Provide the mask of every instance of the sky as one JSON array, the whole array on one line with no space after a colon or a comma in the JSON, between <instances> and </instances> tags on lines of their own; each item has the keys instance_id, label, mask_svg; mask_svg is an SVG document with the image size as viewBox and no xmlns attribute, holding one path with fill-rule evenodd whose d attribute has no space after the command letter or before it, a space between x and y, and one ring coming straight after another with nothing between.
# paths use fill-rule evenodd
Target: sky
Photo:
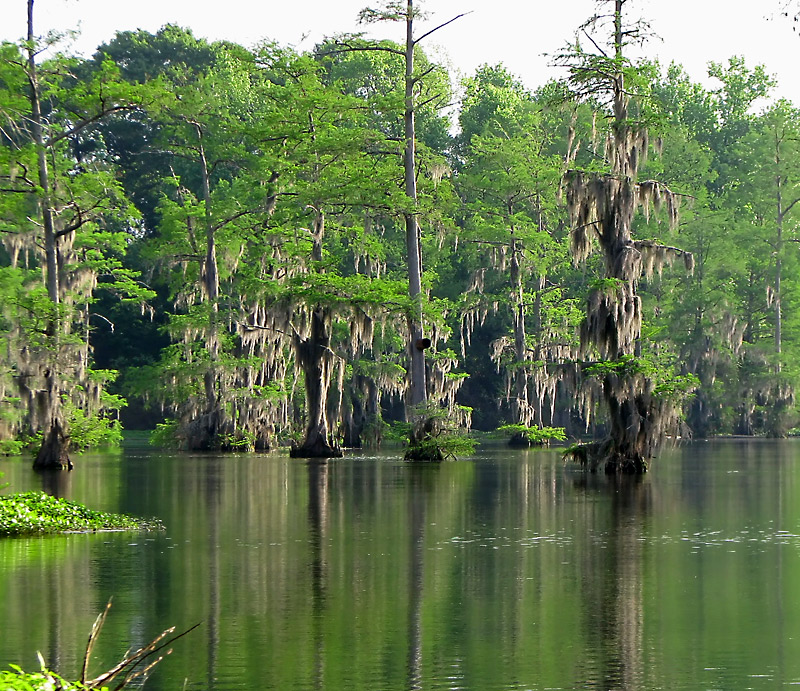
<instances>
[{"instance_id":1,"label":"sky","mask_svg":"<svg viewBox=\"0 0 800 691\"><path fill-rule=\"evenodd\" d=\"M35 0L36 34L52 29L77 29L81 32L71 51L89 56L99 44L112 38L116 31L141 28L153 32L168 22L191 28L196 36L212 40L225 39L249 46L265 38L303 50L312 48L323 36L359 30L357 12L376 0L227 0L214 2L183 0ZM682 64L691 78L713 89L717 83L706 76L709 61L726 63L732 55L744 55L748 67L763 64L779 82L773 96L786 98L800 106L800 35L792 29L800 25L781 15L781 10L789 1L800 8L800 0L631 0L631 17L646 19L657 36L646 45L645 54L666 64L674 61ZM575 30L595 9L597 0L425 0L424 9L431 15L418 34L463 13L467 14L425 40L426 51L447 62L455 74L468 77L479 65L502 63L532 90L559 74L549 58L574 37ZM0 39L16 40L25 33L26 0L4 0ZM400 41L404 38L400 25L384 24L375 35Z\"/></svg>"}]
</instances>

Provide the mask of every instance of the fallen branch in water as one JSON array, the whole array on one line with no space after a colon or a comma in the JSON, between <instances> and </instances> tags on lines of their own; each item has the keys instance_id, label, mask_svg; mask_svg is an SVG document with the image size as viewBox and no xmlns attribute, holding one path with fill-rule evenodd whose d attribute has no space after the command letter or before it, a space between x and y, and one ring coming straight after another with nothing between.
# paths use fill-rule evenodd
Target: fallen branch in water
<instances>
[{"instance_id":1,"label":"fallen branch in water","mask_svg":"<svg viewBox=\"0 0 800 691\"><path fill-rule=\"evenodd\" d=\"M169 637L175 632L175 627L170 627L157 636L148 644L133 652L128 651L123 659L114 667L95 678L90 680L86 679L91 654L111 606L110 599L105 608L98 616L93 625L87 642L81 674L80 683L90 689L97 689L107 685L111 681L119 680L112 691L118 691L134 680L148 674L166 655L171 654L171 649L153 659L158 653L199 626L199 623L176 635Z\"/></svg>"}]
</instances>

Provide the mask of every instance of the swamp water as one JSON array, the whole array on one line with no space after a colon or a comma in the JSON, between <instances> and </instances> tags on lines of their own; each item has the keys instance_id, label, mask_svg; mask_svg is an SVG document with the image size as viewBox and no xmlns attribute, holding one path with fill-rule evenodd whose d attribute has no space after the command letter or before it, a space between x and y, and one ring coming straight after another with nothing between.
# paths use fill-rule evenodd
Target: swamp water
<instances>
[{"instance_id":1,"label":"swamp water","mask_svg":"<svg viewBox=\"0 0 800 691\"><path fill-rule=\"evenodd\" d=\"M723 441L691 444L664 454L641 480L587 475L562 464L557 452L483 448L471 460L411 466L390 453L358 453L326 463L308 463L279 455L203 456L165 453L131 442L118 454L81 456L74 472L57 474L47 490L97 509L160 517L168 528L164 534L91 534L0 540L0 669L13 662L35 670L37 649L64 676L76 678L91 623L110 597L114 602L89 670L98 673L169 626L185 629L202 621L156 669L144 687L153 691L253 689L299 690L516 689L771 689L800 684L800 441ZM27 461L0 461L10 492L42 488L45 479L29 470Z\"/></svg>"}]
</instances>

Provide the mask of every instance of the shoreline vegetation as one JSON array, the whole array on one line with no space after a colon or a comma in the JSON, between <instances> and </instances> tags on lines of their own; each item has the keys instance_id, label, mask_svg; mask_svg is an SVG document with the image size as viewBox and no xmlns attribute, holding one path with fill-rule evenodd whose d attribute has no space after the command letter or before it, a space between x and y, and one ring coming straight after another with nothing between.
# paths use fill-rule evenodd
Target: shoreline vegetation
<instances>
[{"instance_id":1,"label":"shoreline vegetation","mask_svg":"<svg viewBox=\"0 0 800 691\"><path fill-rule=\"evenodd\" d=\"M79 503L53 497L39 490L5 495L0 495L0 537L70 533L121 531L148 531L163 530L164 526L156 519L143 519L121 514L107 513L90 509Z\"/></svg>"},{"instance_id":2,"label":"shoreline vegetation","mask_svg":"<svg viewBox=\"0 0 800 691\"><path fill-rule=\"evenodd\" d=\"M91 688L78 682L69 682L43 666L41 671L30 673L24 671L16 665L10 665L11 670L0 670L0 688L7 691L42 691L54 689L59 689L63 691L77 691ZM107 691L108 687L98 687L98 691Z\"/></svg>"}]
</instances>

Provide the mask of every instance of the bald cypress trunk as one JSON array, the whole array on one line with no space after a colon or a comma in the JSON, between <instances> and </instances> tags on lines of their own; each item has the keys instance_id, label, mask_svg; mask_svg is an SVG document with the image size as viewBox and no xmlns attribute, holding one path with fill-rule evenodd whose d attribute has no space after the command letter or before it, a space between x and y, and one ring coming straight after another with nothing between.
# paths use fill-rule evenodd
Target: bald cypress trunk
<instances>
[{"instance_id":1,"label":"bald cypress trunk","mask_svg":"<svg viewBox=\"0 0 800 691\"><path fill-rule=\"evenodd\" d=\"M213 210L211 192L211 175L205 147L203 130L199 123L192 123L197 137L197 148L200 166L204 207L205 253L202 261L201 280L202 293L209 306L209 318L205 339L209 362L203 376L204 404L200 412L186 421L186 445L191 450L213 450L225 447L224 435L230 432L226 413L223 405L224 395L219 369L220 334L219 329L219 272L216 247L216 231L213 220Z\"/></svg>"},{"instance_id":2,"label":"bald cypress trunk","mask_svg":"<svg viewBox=\"0 0 800 691\"><path fill-rule=\"evenodd\" d=\"M327 402L330 385L332 358L330 342L331 316L324 307L316 307L311 311L309 332L307 337L294 336L294 347L298 362L304 374L306 399L306 427L304 439L300 444L292 447L290 456L308 458L341 457L342 453L333 437L328 416Z\"/></svg>"},{"instance_id":3,"label":"bald cypress trunk","mask_svg":"<svg viewBox=\"0 0 800 691\"><path fill-rule=\"evenodd\" d=\"M677 199L667 188L655 181L638 182L637 177L639 166L646 158L650 144L647 129L640 123L629 120L629 98L625 83L623 48L625 38L632 34L623 30L622 11L626 0L613 0L613 59L607 61L607 71L596 71L597 92L610 92L613 116L607 148L610 165L610 173L569 171L567 192L573 227L571 236L573 255L576 261L586 260L596 241L604 257L605 277L589 294L585 318L581 326L581 349L585 359L601 358L588 373L599 377L610 429L608 438L572 449L570 454L593 470L602 466L607 473L644 473L650 459L669 431L674 433L678 424L680 403L675 397L660 396L648 370L640 364L638 349L642 320L641 299L637 293L637 284L643 274L677 257L683 258L689 270L694 266L689 252L647 241L635 241L631 232L637 206L648 208L651 203L666 204L670 223L674 225L677 215Z\"/></svg>"},{"instance_id":4,"label":"bald cypress trunk","mask_svg":"<svg viewBox=\"0 0 800 691\"><path fill-rule=\"evenodd\" d=\"M528 360L525 329L525 312L523 286L519 258L520 250L512 225L510 250L511 254L510 273L513 303L513 318L514 350L516 368L513 373L513 391L511 403L511 409L513 422L528 427L533 422L531 418L531 408L528 392L528 371L524 364ZM509 446L516 447L527 447L531 445L528 435L523 432L518 432L509 439Z\"/></svg>"},{"instance_id":5,"label":"bald cypress trunk","mask_svg":"<svg viewBox=\"0 0 800 691\"><path fill-rule=\"evenodd\" d=\"M409 404L413 407L423 406L427 400L427 391L425 369L425 359L422 323L422 266L420 230L416 210L412 208L405 216L407 261L408 267L408 290L412 303L412 312L408 318L409 337L410 383L408 397ZM413 93L414 77L413 0L407 0L404 90L404 129L405 143L403 156L404 174L404 190L412 205L416 207L417 197L416 174L415 110ZM412 432L412 444L422 440L424 422L417 424Z\"/></svg>"},{"instance_id":6,"label":"bald cypress trunk","mask_svg":"<svg viewBox=\"0 0 800 691\"><path fill-rule=\"evenodd\" d=\"M317 305L310 309L310 322L307 336L303 337L296 333L293 338L293 342L298 364L303 372L306 397L306 427L303 441L298 445L293 445L290 452L292 457L315 458L341 457L342 453L332 433L328 407L328 400L333 362L333 354L330 346L332 317L330 309L323 305ZM321 262L323 257L323 241L325 233L325 216L321 208L316 208L312 234L312 253L311 257L314 262Z\"/></svg>"},{"instance_id":7,"label":"bald cypress trunk","mask_svg":"<svg viewBox=\"0 0 800 691\"><path fill-rule=\"evenodd\" d=\"M37 416L42 422L43 441L34 461L34 469L52 469L73 468L68 453L69 442L67 426L61 403L62 383L58 365L62 326L59 306L61 299L60 293L58 243L52 201L52 189L47 159L37 66L35 60L36 53L33 16L34 0L27 0L27 71L31 109L30 128L37 155L38 179L40 188L39 199L44 238L45 276L48 296L53 306L46 329L50 344L50 360L44 374L46 385L36 393Z\"/></svg>"},{"instance_id":8,"label":"bald cypress trunk","mask_svg":"<svg viewBox=\"0 0 800 691\"><path fill-rule=\"evenodd\" d=\"M433 423L423 411L428 399L426 375L425 351L431 342L424 337L422 322L422 308L424 297L422 290L422 271L421 236L417 213L416 149L414 87L416 80L414 76L414 50L416 43L413 36L414 0L406 0L406 34L404 88L404 129L405 143L403 156L405 193L411 203L412 209L405 213L408 289L412 304L408 320L409 339L408 350L410 367L409 376L408 403L411 408L411 431L406 459L411 460L442 460L441 452L433 447L423 449L420 445L432 437Z\"/></svg>"}]
</instances>

